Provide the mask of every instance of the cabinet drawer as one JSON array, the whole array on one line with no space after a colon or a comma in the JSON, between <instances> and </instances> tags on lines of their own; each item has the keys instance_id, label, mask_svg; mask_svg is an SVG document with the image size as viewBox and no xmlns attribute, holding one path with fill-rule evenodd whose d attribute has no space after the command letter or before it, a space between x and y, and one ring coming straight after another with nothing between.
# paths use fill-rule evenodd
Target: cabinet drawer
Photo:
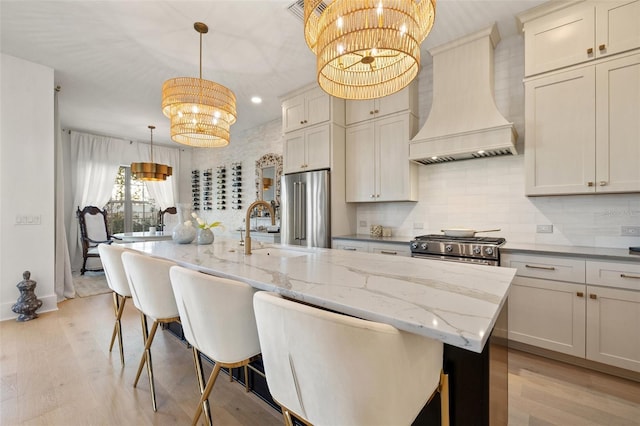
<instances>
[{"instance_id":1,"label":"cabinet drawer","mask_svg":"<svg viewBox=\"0 0 640 426\"><path fill-rule=\"evenodd\" d=\"M373 253L388 255L404 256L411 257L411 252L409 244L378 244L376 245L371 245L369 251Z\"/></svg>"},{"instance_id":2,"label":"cabinet drawer","mask_svg":"<svg viewBox=\"0 0 640 426\"><path fill-rule=\"evenodd\" d=\"M593 284L603 286L620 288L640 291L640 263L611 262L593 261L586 261L586 280L588 284Z\"/></svg>"},{"instance_id":3,"label":"cabinet drawer","mask_svg":"<svg viewBox=\"0 0 640 426\"><path fill-rule=\"evenodd\" d=\"M349 251L357 251L368 252L368 243L366 242L347 240L333 240L333 248L335 249Z\"/></svg>"},{"instance_id":4,"label":"cabinet drawer","mask_svg":"<svg viewBox=\"0 0 640 426\"><path fill-rule=\"evenodd\" d=\"M580 283L585 283L585 261L580 259L544 256L514 255L504 254L502 257L501 265L517 269L517 276L547 279Z\"/></svg>"}]
</instances>

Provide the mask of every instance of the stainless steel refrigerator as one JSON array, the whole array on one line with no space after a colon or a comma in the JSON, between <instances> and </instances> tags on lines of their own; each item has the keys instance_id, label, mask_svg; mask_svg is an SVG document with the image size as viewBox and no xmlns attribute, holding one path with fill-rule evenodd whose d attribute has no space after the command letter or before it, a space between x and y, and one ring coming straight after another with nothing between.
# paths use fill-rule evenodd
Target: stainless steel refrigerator
<instances>
[{"instance_id":1,"label":"stainless steel refrigerator","mask_svg":"<svg viewBox=\"0 0 640 426\"><path fill-rule=\"evenodd\" d=\"M328 170L314 171L290 174L282 176L281 227L281 242L285 244L327 248L331 247L330 206L330 174Z\"/></svg>"}]
</instances>

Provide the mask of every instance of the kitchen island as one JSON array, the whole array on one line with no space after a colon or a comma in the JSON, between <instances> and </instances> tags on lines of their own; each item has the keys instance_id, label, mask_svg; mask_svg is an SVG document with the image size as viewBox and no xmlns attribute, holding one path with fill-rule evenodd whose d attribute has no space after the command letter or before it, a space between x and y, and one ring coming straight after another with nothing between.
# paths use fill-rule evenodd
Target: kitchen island
<instances>
[{"instance_id":1,"label":"kitchen island","mask_svg":"<svg viewBox=\"0 0 640 426\"><path fill-rule=\"evenodd\" d=\"M508 295L510 285L515 273L515 269L480 266L317 248L309 249L291 246L277 245L254 249L252 255L246 257L236 241L222 240L210 245L180 245L172 241L131 243L126 246L156 257L168 259L188 268L245 282L260 290L272 291L296 300L361 318L390 324L402 330L442 341L446 344L445 353L451 352L478 360L478 372L488 388L488 340ZM457 396L458 392L478 400L480 404L489 405L489 399L472 395L483 390L476 384L466 386L467 377L458 371L450 371L452 386L451 404L463 408L463 401ZM475 424L489 424L488 414L475 414L468 406L461 410L452 410L452 424L466 424L461 417L466 412ZM453 364L448 367L445 354L445 369L457 370ZM463 360L464 365L472 365L473 361ZM460 411L457 420L454 411Z\"/></svg>"}]
</instances>

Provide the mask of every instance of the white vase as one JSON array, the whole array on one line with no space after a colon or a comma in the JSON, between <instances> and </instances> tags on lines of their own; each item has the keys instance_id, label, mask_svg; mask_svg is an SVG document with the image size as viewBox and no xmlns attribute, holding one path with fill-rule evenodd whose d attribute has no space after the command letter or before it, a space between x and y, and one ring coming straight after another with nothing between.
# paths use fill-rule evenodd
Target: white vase
<instances>
[{"instance_id":1,"label":"white vase","mask_svg":"<svg viewBox=\"0 0 640 426\"><path fill-rule=\"evenodd\" d=\"M185 217L190 218L190 204L178 204L177 206L178 224L173 228L172 235L172 239L176 242L180 244L189 244L195 239L196 235L196 229L194 225L185 225Z\"/></svg>"},{"instance_id":2,"label":"white vase","mask_svg":"<svg viewBox=\"0 0 640 426\"><path fill-rule=\"evenodd\" d=\"M196 242L200 245L205 245L212 244L214 241L214 235L211 229L198 229Z\"/></svg>"}]
</instances>

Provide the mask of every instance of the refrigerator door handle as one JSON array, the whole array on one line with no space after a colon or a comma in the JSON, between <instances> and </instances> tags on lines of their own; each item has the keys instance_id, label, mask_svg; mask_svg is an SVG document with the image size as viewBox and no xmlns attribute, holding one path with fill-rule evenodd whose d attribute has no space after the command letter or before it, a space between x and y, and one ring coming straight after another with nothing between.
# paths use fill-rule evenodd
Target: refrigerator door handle
<instances>
[{"instance_id":1,"label":"refrigerator door handle","mask_svg":"<svg viewBox=\"0 0 640 426\"><path fill-rule=\"evenodd\" d=\"M300 185L300 211L299 209L300 215L300 225L299 240L306 240L306 231L307 227L306 220L307 211L306 188L306 184L301 182Z\"/></svg>"},{"instance_id":2,"label":"refrigerator door handle","mask_svg":"<svg viewBox=\"0 0 640 426\"><path fill-rule=\"evenodd\" d=\"M293 185L294 188L293 193L294 201L293 199L293 204L295 212L293 216L293 234L294 240L299 240L299 212L298 214L300 208L299 203L299 182L294 182Z\"/></svg>"}]
</instances>

